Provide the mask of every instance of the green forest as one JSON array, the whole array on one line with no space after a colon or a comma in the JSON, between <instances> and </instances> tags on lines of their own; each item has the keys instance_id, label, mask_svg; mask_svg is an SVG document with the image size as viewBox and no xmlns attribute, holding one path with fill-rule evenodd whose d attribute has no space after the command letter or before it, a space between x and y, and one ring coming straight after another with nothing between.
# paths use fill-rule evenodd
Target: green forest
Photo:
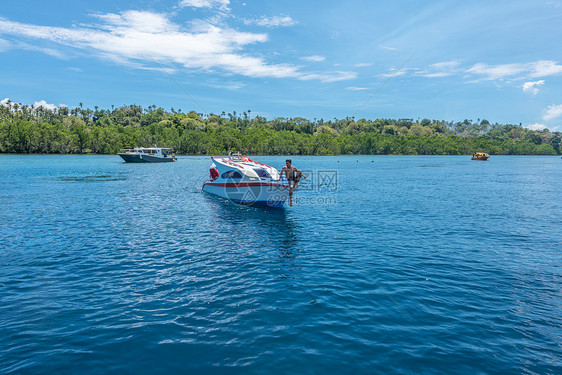
<instances>
[{"instance_id":1,"label":"green forest","mask_svg":"<svg viewBox=\"0 0 562 375\"><path fill-rule=\"evenodd\" d=\"M176 154L202 155L209 154L225 154L230 151L253 155L318 155L363 154L456 155L484 152L496 155L560 155L561 132L527 130L519 125L491 123L484 119L466 120L459 122L422 119L382 119L370 120L363 118L330 119L278 118L270 120L260 116L253 116L250 110L240 113L202 114L192 111L186 113L172 108L168 111L153 105L146 108L136 105L131 105L108 109L86 108L81 104L75 108L61 107L54 110L5 101L0 107L0 153L116 154L122 148L146 147L155 145L172 148Z\"/></svg>"}]
</instances>

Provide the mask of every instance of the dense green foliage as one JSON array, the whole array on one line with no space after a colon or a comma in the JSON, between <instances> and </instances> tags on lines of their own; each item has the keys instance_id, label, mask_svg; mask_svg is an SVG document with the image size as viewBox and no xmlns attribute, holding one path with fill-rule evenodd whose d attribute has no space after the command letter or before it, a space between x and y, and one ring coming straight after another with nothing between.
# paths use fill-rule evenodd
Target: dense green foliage
<instances>
[{"instance_id":1,"label":"dense green foliage","mask_svg":"<svg viewBox=\"0 0 562 375\"><path fill-rule=\"evenodd\" d=\"M64 107L53 110L8 102L0 106L0 153L91 153L110 154L118 152L120 148L130 148L157 144L163 147L171 147L178 154L224 154L230 151L239 151L246 154L328 155L335 154L444 154L448 155L471 154L478 151L494 154L531 154L552 155L560 153L561 132L533 131L520 126L492 124L485 120L456 122L449 122L433 120L387 119L370 120L349 118L329 121L298 118L268 120L259 116L250 118L251 111L244 112L241 116L234 113L204 116L193 111L187 113L150 106L146 109L133 105L106 110L96 107L92 110L79 107L72 109Z\"/></svg>"}]
</instances>

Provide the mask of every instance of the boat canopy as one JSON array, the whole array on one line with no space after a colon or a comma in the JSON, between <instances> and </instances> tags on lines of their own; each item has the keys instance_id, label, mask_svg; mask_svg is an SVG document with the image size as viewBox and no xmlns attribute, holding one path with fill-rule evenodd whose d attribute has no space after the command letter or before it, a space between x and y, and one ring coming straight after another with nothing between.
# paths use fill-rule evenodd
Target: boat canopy
<instances>
[{"instance_id":1,"label":"boat canopy","mask_svg":"<svg viewBox=\"0 0 562 375\"><path fill-rule=\"evenodd\" d=\"M156 153L164 151L171 151L171 148L150 147L137 147L133 149L121 149L120 152L131 153Z\"/></svg>"},{"instance_id":2,"label":"boat canopy","mask_svg":"<svg viewBox=\"0 0 562 375\"><path fill-rule=\"evenodd\" d=\"M259 179L264 176L262 171L266 171L273 180L278 180L280 175L277 169L265 164L254 161L246 157L238 157L234 158L230 157L211 157L219 170L236 169L246 176L253 179Z\"/></svg>"}]
</instances>

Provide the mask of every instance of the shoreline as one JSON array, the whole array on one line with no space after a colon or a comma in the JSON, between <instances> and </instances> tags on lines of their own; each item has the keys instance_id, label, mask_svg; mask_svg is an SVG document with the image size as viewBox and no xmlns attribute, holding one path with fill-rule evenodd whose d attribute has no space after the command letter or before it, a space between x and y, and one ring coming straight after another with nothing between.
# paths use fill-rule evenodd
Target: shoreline
<instances>
[{"instance_id":1,"label":"shoreline","mask_svg":"<svg viewBox=\"0 0 562 375\"><path fill-rule=\"evenodd\" d=\"M361 157L368 156L372 157L377 156L465 156L469 157L473 154L333 154L329 155L315 154L265 154L243 153L243 155L246 155L258 157L267 157L271 156L276 157L335 157L339 156L344 157ZM62 156L118 156L118 154L86 153L0 153L0 156L5 155L22 155L37 156L41 155ZM503 156L539 156L546 157L544 156L555 157L562 156L562 154L490 154L490 157ZM220 154L185 154L173 153L177 157L205 157L220 156Z\"/></svg>"}]
</instances>

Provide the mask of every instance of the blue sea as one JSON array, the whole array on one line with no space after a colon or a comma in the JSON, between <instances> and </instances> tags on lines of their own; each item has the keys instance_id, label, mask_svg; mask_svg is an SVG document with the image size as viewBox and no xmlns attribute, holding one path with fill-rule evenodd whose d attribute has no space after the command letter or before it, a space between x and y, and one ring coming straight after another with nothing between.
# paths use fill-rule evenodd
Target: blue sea
<instances>
[{"instance_id":1,"label":"blue sea","mask_svg":"<svg viewBox=\"0 0 562 375\"><path fill-rule=\"evenodd\" d=\"M209 172L210 157L179 157L176 164L126 164L117 156L63 155L0 155L0 374L40 373L49 374L215 374L561 374L562 366L562 161L559 157L493 156L486 162L470 160L470 156L369 156L293 157L293 163L308 175L296 192L293 208L273 209L238 205L202 192L201 187ZM253 157L280 169L285 157Z\"/></svg>"}]
</instances>

